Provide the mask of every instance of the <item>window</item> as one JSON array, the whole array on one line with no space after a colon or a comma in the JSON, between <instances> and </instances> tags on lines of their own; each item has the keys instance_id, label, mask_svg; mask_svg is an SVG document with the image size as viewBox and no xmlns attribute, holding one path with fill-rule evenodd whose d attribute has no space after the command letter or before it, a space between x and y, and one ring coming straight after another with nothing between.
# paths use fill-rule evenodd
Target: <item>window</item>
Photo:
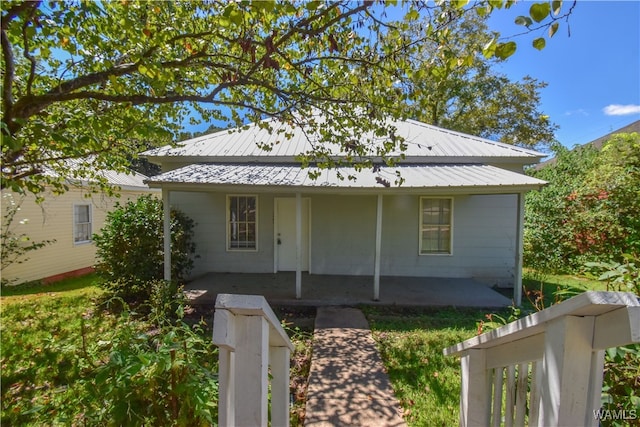
<instances>
[{"instance_id":1,"label":"window","mask_svg":"<svg viewBox=\"0 0 640 427\"><path fill-rule=\"evenodd\" d=\"M76 204L74 207L74 243L85 243L91 241L92 230L91 205L89 204Z\"/></svg>"},{"instance_id":2,"label":"window","mask_svg":"<svg viewBox=\"0 0 640 427\"><path fill-rule=\"evenodd\" d=\"M452 199L421 198L421 205L420 254L451 254L452 226Z\"/></svg>"},{"instance_id":3,"label":"window","mask_svg":"<svg viewBox=\"0 0 640 427\"><path fill-rule=\"evenodd\" d=\"M228 250L257 250L257 196L228 196Z\"/></svg>"}]
</instances>

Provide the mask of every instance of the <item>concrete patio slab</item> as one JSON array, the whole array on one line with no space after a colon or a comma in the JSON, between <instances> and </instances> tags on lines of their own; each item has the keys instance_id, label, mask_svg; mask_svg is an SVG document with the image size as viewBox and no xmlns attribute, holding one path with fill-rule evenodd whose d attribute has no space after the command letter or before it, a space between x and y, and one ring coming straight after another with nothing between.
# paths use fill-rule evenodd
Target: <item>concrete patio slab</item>
<instances>
[{"instance_id":1,"label":"concrete patio slab","mask_svg":"<svg viewBox=\"0 0 640 427\"><path fill-rule=\"evenodd\" d=\"M361 311L353 308L335 307L319 307L317 313L314 332L313 354L307 393L305 427L357 426L401 427L407 425L402 418L399 403L396 399L370 331L368 323Z\"/></svg>"},{"instance_id":2,"label":"concrete patio slab","mask_svg":"<svg viewBox=\"0 0 640 427\"><path fill-rule=\"evenodd\" d=\"M230 273L209 273L185 285L185 293L193 304L213 304L218 293L263 295L271 305L325 306L387 305L432 307L443 306L489 308L505 307L511 304L510 299L481 283L470 279L433 278L425 277L398 277L382 276L380 282L380 300L373 301L373 278L368 276L343 276L302 274L302 299L295 299L295 273L283 272L274 274Z\"/></svg>"}]
</instances>

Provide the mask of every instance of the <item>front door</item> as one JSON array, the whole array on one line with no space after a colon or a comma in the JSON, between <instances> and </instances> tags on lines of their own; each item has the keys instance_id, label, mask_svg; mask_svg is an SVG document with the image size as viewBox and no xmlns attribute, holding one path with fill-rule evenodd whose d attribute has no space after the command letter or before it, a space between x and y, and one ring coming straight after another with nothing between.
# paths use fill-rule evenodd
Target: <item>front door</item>
<instances>
[{"instance_id":1,"label":"front door","mask_svg":"<svg viewBox=\"0 0 640 427\"><path fill-rule=\"evenodd\" d=\"M296 198L275 198L275 214L276 263L277 271L296 271ZM301 271L309 271L309 214L310 200L307 198L302 198L302 231L301 238L302 246Z\"/></svg>"}]
</instances>

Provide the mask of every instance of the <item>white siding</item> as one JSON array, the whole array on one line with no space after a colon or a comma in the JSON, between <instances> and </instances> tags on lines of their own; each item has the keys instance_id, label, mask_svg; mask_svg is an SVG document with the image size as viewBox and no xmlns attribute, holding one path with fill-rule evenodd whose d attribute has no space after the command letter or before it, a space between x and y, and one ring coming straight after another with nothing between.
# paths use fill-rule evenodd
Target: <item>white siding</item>
<instances>
[{"instance_id":1,"label":"white siding","mask_svg":"<svg viewBox=\"0 0 640 427\"><path fill-rule=\"evenodd\" d=\"M95 264L95 246L92 242L75 244L73 239L74 219L74 204L91 204L92 234L98 233L103 226L107 211L112 209L116 201L123 203L127 200L138 197L149 191L121 191L120 199L98 194L87 199L82 189L72 188L62 195L44 194L45 201L39 206L32 195L28 195L21 205L21 209L16 215L11 228L16 234L25 234L34 242L56 239L54 243L27 254L28 261L19 264L15 263L2 270L2 278L13 283L20 283L42 279L90 267ZM3 217L8 201L3 197L10 192L3 191L2 209ZM14 193L10 193L17 203L22 197ZM23 224L18 223L25 219L29 220Z\"/></svg>"},{"instance_id":2,"label":"white siding","mask_svg":"<svg viewBox=\"0 0 640 427\"><path fill-rule=\"evenodd\" d=\"M453 196L453 255L419 255L419 195L384 196L382 236L381 274L390 276L447 277L474 278L490 284L510 285L513 281L517 202L515 195L487 195ZM373 275L375 243L376 195L315 195L302 195L311 199L311 274ZM171 192L172 205L181 209L195 220L197 252L200 256L193 272L193 277L210 271L221 272L273 272L274 197L292 197L293 194L259 194L259 250L255 252L235 252L226 250L225 193L199 193Z\"/></svg>"},{"instance_id":3,"label":"white siding","mask_svg":"<svg viewBox=\"0 0 640 427\"><path fill-rule=\"evenodd\" d=\"M385 197L384 201L381 275L444 277L472 277L491 284L506 284L512 282L515 259L515 229L517 200L515 195L474 195L453 197L453 243L451 255L419 255L419 198L412 196L395 196Z\"/></svg>"},{"instance_id":4,"label":"white siding","mask_svg":"<svg viewBox=\"0 0 640 427\"><path fill-rule=\"evenodd\" d=\"M180 192L172 191L170 197L171 205L181 210L195 221L195 235L196 251L199 256L195 261L191 276L196 277L207 272L273 272L273 195L258 194L258 251L229 251L226 247L226 193L212 193ZM233 194L244 194L237 192Z\"/></svg>"},{"instance_id":5,"label":"white siding","mask_svg":"<svg viewBox=\"0 0 640 427\"><path fill-rule=\"evenodd\" d=\"M376 213L376 196L353 196L343 195L331 196L313 196L311 200L312 218L311 235L312 249L311 273L321 274L373 275L375 247Z\"/></svg>"}]
</instances>

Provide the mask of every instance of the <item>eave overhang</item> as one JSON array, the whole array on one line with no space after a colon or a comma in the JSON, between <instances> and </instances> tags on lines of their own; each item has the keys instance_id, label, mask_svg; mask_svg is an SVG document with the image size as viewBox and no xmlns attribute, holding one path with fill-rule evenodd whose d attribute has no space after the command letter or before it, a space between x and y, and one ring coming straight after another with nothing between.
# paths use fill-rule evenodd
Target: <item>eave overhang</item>
<instances>
[{"instance_id":1,"label":"eave overhang","mask_svg":"<svg viewBox=\"0 0 640 427\"><path fill-rule=\"evenodd\" d=\"M232 191L277 192L331 193L366 194L390 193L470 194L497 194L520 193L541 188L546 182L526 175L483 164L444 164L404 165L396 167L380 167L358 171L353 168L324 169L310 168L304 169L297 165L218 164L192 164L151 178L146 181L150 187L179 191ZM312 178L313 173L318 175Z\"/></svg>"}]
</instances>

